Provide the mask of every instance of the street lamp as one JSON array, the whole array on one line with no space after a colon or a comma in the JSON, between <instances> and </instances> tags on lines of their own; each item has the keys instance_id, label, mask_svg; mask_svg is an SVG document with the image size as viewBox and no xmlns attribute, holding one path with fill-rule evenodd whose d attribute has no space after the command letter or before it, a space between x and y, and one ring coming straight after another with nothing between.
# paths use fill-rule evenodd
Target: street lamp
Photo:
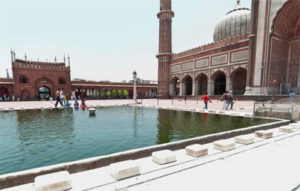
<instances>
[{"instance_id":1,"label":"street lamp","mask_svg":"<svg viewBox=\"0 0 300 191\"><path fill-rule=\"evenodd\" d=\"M273 91L272 102L274 103L276 101L275 94L275 87L277 82L278 81L274 79L272 82L273 82Z\"/></svg>"},{"instance_id":2,"label":"street lamp","mask_svg":"<svg viewBox=\"0 0 300 191\"><path fill-rule=\"evenodd\" d=\"M136 84L137 72L134 70L133 74L132 72L133 77L133 81L134 85L133 90L133 98L135 103L137 103L136 98L137 98L136 91Z\"/></svg>"}]
</instances>

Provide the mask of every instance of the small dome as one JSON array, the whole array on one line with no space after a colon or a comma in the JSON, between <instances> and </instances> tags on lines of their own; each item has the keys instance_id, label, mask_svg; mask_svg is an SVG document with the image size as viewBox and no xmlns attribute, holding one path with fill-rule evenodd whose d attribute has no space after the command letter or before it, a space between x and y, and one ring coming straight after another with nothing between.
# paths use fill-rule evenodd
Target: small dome
<instances>
[{"instance_id":1,"label":"small dome","mask_svg":"<svg viewBox=\"0 0 300 191\"><path fill-rule=\"evenodd\" d=\"M235 8L227 13L225 17L217 24L214 30L214 41L217 41L240 35L247 33L249 33L251 18L251 13L250 9L242 7L241 6L238 0Z\"/></svg>"}]
</instances>

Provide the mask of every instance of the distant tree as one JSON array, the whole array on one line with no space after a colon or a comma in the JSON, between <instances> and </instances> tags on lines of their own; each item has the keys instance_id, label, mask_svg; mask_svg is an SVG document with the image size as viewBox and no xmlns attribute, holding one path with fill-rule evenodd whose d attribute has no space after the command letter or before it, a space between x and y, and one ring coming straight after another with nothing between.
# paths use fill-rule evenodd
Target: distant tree
<instances>
[{"instance_id":1,"label":"distant tree","mask_svg":"<svg viewBox=\"0 0 300 191\"><path fill-rule=\"evenodd\" d=\"M118 97L121 98L123 97L122 90L118 90Z\"/></svg>"},{"instance_id":2,"label":"distant tree","mask_svg":"<svg viewBox=\"0 0 300 191\"><path fill-rule=\"evenodd\" d=\"M123 91L123 95L126 99L128 96L128 91L126 90Z\"/></svg>"},{"instance_id":3,"label":"distant tree","mask_svg":"<svg viewBox=\"0 0 300 191\"><path fill-rule=\"evenodd\" d=\"M111 94L112 98L116 98L117 97L117 93L116 90L112 90Z\"/></svg>"},{"instance_id":4,"label":"distant tree","mask_svg":"<svg viewBox=\"0 0 300 191\"><path fill-rule=\"evenodd\" d=\"M111 92L109 91L106 92L106 97L111 97Z\"/></svg>"}]
</instances>

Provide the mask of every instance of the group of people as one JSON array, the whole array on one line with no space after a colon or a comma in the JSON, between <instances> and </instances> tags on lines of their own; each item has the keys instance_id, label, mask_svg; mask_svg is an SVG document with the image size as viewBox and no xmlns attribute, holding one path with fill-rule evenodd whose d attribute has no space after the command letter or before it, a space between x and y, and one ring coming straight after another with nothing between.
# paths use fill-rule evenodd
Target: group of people
<instances>
[{"instance_id":1,"label":"group of people","mask_svg":"<svg viewBox=\"0 0 300 191\"><path fill-rule=\"evenodd\" d=\"M226 93L225 91L221 97L220 101L224 101L223 104L223 109L226 110L230 107L230 109L233 109L234 100L233 95L231 90L228 94L227 90ZM206 110L208 109L208 102L212 103L212 102L206 91L205 93L201 98L202 101L203 99L204 105L203 109Z\"/></svg>"},{"instance_id":2,"label":"group of people","mask_svg":"<svg viewBox=\"0 0 300 191\"><path fill-rule=\"evenodd\" d=\"M228 91L225 91L222 96L220 100L220 101L224 101L223 104L223 108L224 110L228 110L229 105L231 110L232 108L233 110L233 103L234 105L233 98L234 100L233 96L232 91L226 92Z\"/></svg>"},{"instance_id":3,"label":"group of people","mask_svg":"<svg viewBox=\"0 0 300 191\"><path fill-rule=\"evenodd\" d=\"M64 94L63 90L58 89L56 92L56 101L55 106L56 108L59 102L60 104L60 105L66 108L70 108L71 107L71 103L69 101L69 96L68 94ZM77 102L77 98L74 103L74 108L80 108L78 107L85 108L88 106L85 103L85 98L81 98L81 105L79 105L78 100Z\"/></svg>"}]
</instances>

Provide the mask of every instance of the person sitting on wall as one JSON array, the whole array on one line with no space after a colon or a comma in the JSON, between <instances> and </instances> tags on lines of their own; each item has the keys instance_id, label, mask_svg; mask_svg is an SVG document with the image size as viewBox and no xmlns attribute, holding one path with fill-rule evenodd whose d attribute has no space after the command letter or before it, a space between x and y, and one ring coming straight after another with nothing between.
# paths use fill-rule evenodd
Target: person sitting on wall
<instances>
[{"instance_id":1,"label":"person sitting on wall","mask_svg":"<svg viewBox=\"0 0 300 191\"><path fill-rule=\"evenodd\" d=\"M74 108L78 109L79 108L79 104L77 100L75 100L74 107Z\"/></svg>"},{"instance_id":2,"label":"person sitting on wall","mask_svg":"<svg viewBox=\"0 0 300 191\"><path fill-rule=\"evenodd\" d=\"M71 105L69 102L68 95L67 93L65 96L64 94L64 104L65 108L69 108Z\"/></svg>"},{"instance_id":3,"label":"person sitting on wall","mask_svg":"<svg viewBox=\"0 0 300 191\"><path fill-rule=\"evenodd\" d=\"M82 101L81 104L81 108L83 108L83 109L87 107L87 105L85 103L86 99L84 98L82 98L81 101Z\"/></svg>"},{"instance_id":4,"label":"person sitting on wall","mask_svg":"<svg viewBox=\"0 0 300 191\"><path fill-rule=\"evenodd\" d=\"M61 105L62 107L62 103L60 97L60 93L59 88L56 92L56 100L55 107L57 107L58 101Z\"/></svg>"}]
</instances>

